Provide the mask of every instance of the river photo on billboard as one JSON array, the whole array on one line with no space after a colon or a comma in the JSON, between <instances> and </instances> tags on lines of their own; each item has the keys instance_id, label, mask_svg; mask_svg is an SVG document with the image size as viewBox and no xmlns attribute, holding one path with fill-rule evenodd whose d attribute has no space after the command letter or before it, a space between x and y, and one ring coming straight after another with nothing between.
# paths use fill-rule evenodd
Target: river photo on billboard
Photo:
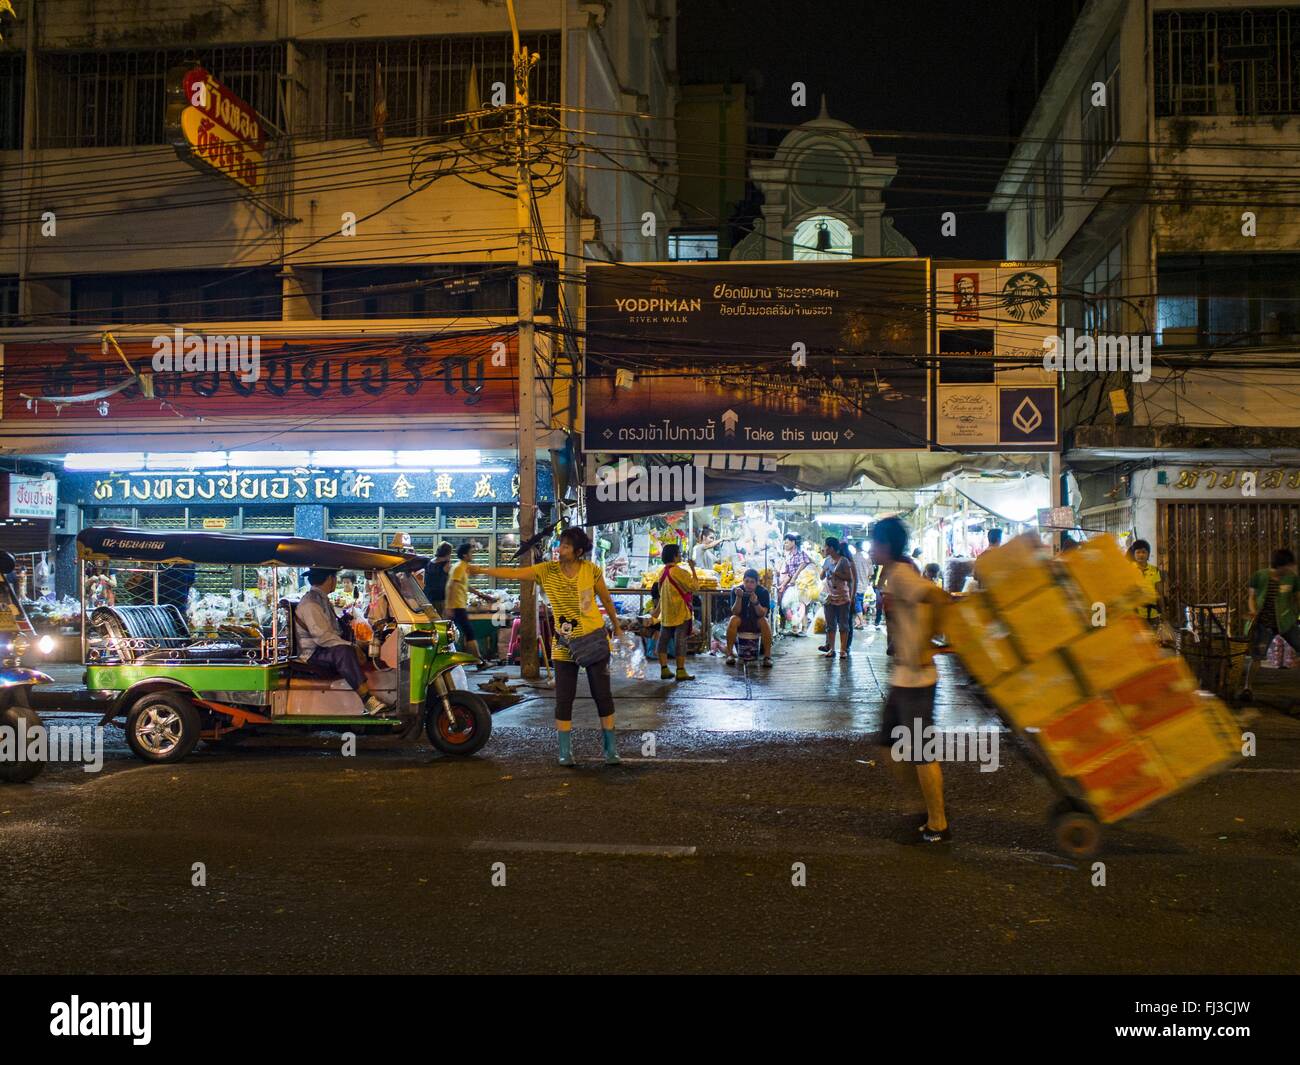
<instances>
[{"instance_id":1,"label":"river photo on billboard","mask_svg":"<svg viewBox=\"0 0 1300 1065\"><path fill-rule=\"evenodd\" d=\"M925 361L928 320L928 259L879 260L591 264L588 279L585 433L589 446L621 451L924 450L927 446L927 382Z\"/></svg>"}]
</instances>

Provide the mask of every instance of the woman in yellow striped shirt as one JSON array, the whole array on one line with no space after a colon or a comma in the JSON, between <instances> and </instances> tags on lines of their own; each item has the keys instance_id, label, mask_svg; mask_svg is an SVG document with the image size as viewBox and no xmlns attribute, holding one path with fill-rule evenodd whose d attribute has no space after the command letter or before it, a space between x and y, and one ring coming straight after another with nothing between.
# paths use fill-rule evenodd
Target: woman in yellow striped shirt
<instances>
[{"instance_id":1,"label":"woman in yellow striped shirt","mask_svg":"<svg viewBox=\"0 0 1300 1065\"><path fill-rule=\"evenodd\" d=\"M560 536L559 561L527 566L470 567L470 574L483 574L502 579L535 580L542 587L555 615L557 635L577 639L606 628L597 601L604 606L613 628L613 638L621 643L623 636L614 605L600 568L585 558L593 544L581 528L573 527L565 530ZM552 640L551 658L556 674L556 721L559 763L566 766L574 765L571 742L572 711L579 669L565 646ZM609 655L600 661L586 666L588 685L600 715L605 761L613 765L620 761L616 748L615 709L610 686Z\"/></svg>"}]
</instances>

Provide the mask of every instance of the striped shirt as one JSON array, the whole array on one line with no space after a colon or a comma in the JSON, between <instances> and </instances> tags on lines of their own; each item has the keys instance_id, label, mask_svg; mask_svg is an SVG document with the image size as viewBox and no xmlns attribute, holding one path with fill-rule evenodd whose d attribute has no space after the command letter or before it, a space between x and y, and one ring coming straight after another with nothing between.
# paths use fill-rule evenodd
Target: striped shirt
<instances>
[{"instance_id":1,"label":"striped shirt","mask_svg":"<svg viewBox=\"0 0 1300 1065\"><path fill-rule=\"evenodd\" d=\"M536 578L553 610L557 631L566 632L572 639L605 629L605 621L596 600L595 586L601 570L594 563L583 561L573 579L565 575L559 562L545 562L534 567ZM566 648L553 641L551 655L553 661L572 661Z\"/></svg>"}]
</instances>

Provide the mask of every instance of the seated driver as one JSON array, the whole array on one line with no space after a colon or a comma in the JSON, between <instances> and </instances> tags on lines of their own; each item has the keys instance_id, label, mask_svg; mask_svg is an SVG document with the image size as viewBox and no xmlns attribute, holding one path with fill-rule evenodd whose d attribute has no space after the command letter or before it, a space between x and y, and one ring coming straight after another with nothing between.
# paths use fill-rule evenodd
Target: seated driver
<instances>
[{"instance_id":1,"label":"seated driver","mask_svg":"<svg viewBox=\"0 0 1300 1065\"><path fill-rule=\"evenodd\" d=\"M759 573L753 568L745 570L742 585L733 590L732 615L728 624L726 642L726 665L733 666L736 662L734 649L737 633L742 632L760 634L761 644L762 666L773 666L770 655L772 632L768 618L770 614L770 596L767 589L759 586Z\"/></svg>"},{"instance_id":2,"label":"seated driver","mask_svg":"<svg viewBox=\"0 0 1300 1065\"><path fill-rule=\"evenodd\" d=\"M344 639L339 631L338 620L328 596L337 587L337 570L312 567L305 576L310 587L294 609L300 661L332 672L343 678L362 698L368 714L383 713L388 707L370 691L361 668L361 649Z\"/></svg>"}]
</instances>

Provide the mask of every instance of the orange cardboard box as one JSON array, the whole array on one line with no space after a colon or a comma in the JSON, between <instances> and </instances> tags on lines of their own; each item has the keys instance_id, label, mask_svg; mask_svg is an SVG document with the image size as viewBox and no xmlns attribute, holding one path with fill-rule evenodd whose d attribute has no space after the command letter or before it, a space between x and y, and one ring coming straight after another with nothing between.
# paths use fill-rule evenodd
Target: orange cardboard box
<instances>
[{"instance_id":1,"label":"orange cardboard box","mask_svg":"<svg viewBox=\"0 0 1300 1065\"><path fill-rule=\"evenodd\" d=\"M1121 711L1135 731L1142 732L1169 718L1182 714L1195 704L1195 679L1181 656L1163 659L1146 671L1116 687L1112 694Z\"/></svg>"},{"instance_id":2,"label":"orange cardboard box","mask_svg":"<svg viewBox=\"0 0 1300 1065\"><path fill-rule=\"evenodd\" d=\"M1105 692L1146 671L1161 660L1162 652L1149 627L1133 615L1124 615L1117 618L1112 617L1109 624L1098 627L1069 646L1065 652L1077 669L1090 694Z\"/></svg>"},{"instance_id":3,"label":"orange cardboard box","mask_svg":"<svg viewBox=\"0 0 1300 1065\"><path fill-rule=\"evenodd\" d=\"M1027 660L1037 660L1081 636L1090 628L1073 602L1059 585L1051 583L1014 604L1003 609L1001 616Z\"/></svg>"},{"instance_id":4,"label":"orange cardboard box","mask_svg":"<svg viewBox=\"0 0 1300 1065\"><path fill-rule=\"evenodd\" d=\"M1051 583L1051 572L1047 564L1047 555L1037 537L1031 534L1023 534L998 547L987 550L978 556L974 562L973 571L982 588L990 595L994 605L999 608L1012 604Z\"/></svg>"},{"instance_id":5,"label":"orange cardboard box","mask_svg":"<svg viewBox=\"0 0 1300 1065\"><path fill-rule=\"evenodd\" d=\"M1165 720L1145 734L1145 738L1180 785L1205 775L1235 760L1239 755L1239 732L1232 728L1230 715L1222 704L1208 705L1219 701L1196 699L1192 708L1176 716Z\"/></svg>"},{"instance_id":6,"label":"orange cardboard box","mask_svg":"<svg viewBox=\"0 0 1300 1065\"><path fill-rule=\"evenodd\" d=\"M1045 752L1062 775L1074 776L1084 767L1115 751L1134 738L1134 734L1113 702L1104 696L1090 699L1076 705L1041 727L1038 739Z\"/></svg>"},{"instance_id":7,"label":"orange cardboard box","mask_svg":"<svg viewBox=\"0 0 1300 1065\"><path fill-rule=\"evenodd\" d=\"M949 645L958 655L966 667L981 685L988 687L999 678L1022 664L1022 658L1006 627L1000 623L990 611L986 593L977 593L954 601L943 610L940 623Z\"/></svg>"},{"instance_id":8,"label":"orange cardboard box","mask_svg":"<svg viewBox=\"0 0 1300 1065\"><path fill-rule=\"evenodd\" d=\"M1014 671L987 689L990 696L1019 728L1039 727L1086 696L1061 652L1054 653Z\"/></svg>"},{"instance_id":9,"label":"orange cardboard box","mask_svg":"<svg viewBox=\"0 0 1300 1065\"><path fill-rule=\"evenodd\" d=\"M1176 789L1176 782L1154 750L1140 739L1135 739L1101 762L1076 777L1096 815L1103 823L1113 823L1133 813Z\"/></svg>"},{"instance_id":10,"label":"orange cardboard box","mask_svg":"<svg viewBox=\"0 0 1300 1065\"><path fill-rule=\"evenodd\" d=\"M1092 538L1059 557L1059 564L1080 590L1086 602L1090 604L1098 602L1117 607L1134 604L1144 592L1144 585L1134 563L1129 561L1113 536L1108 534Z\"/></svg>"}]
</instances>

